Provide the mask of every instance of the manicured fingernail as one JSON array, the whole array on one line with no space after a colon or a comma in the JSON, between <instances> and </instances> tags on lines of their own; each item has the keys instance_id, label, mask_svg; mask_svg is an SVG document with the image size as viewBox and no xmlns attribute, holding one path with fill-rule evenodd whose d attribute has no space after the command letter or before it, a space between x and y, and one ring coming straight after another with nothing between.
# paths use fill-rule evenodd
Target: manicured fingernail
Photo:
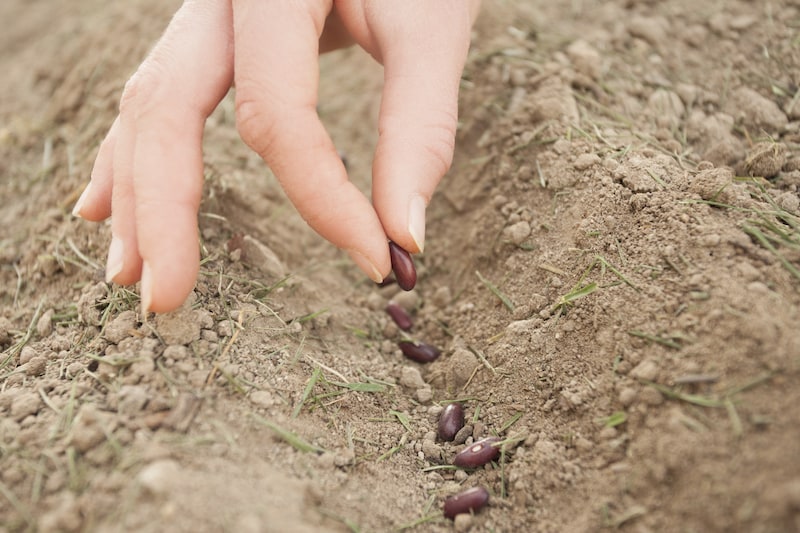
<instances>
[{"instance_id":1,"label":"manicured fingernail","mask_svg":"<svg viewBox=\"0 0 800 533\"><path fill-rule=\"evenodd\" d=\"M152 271L148 262L144 262L142 268L140 287L141 293L141 307L142 315L146 316L150 308L152 300Z\"/></svg>"},{"instance_id":2,"label":"manicured fingernail","mask_svg":"<svg viewBox=\"0 0 800 533\"><path fill-rule=\"evenodd\" d=\"M91 187L91 180L85 188L81 194L74 207L72 211L72 215L76 217L81 217L81 211L85 202Z\"/></svg>"},{"instance_id":3,"label":"manicured fingernail","mask_svg":"<svg viewBox=\"0 0 800 533\"><path fill-rule=\"evenodd\" d=\"M113 235L109 248L106 271L106 282L109 283L123 270L124 264L124 248L122 240Z\"/></svg>"},{"instance_id":4,"label":"manicured fingernail","mask_svg":"<svg viewBox=\"0 0 800 533\"><path fill-rule=\"evenodd\" d=\"M425 200L422 196L416 195L411 198L409 203L408 218L408 230L418 249L419 254L424 251L425 227L425 222L426 204Z\"/></svg>"},{"instance_id":5,"label":"manicured fingernail","mask_svg":"<svg viewBox=\"0 0 800 533\"><path fill-rule=\"evenodd\" d=\"M370 279L376 283L380 283L383 281L383 277L375 265L365 256L359 252L354 250L348 250L348 253L353 261L357 264L362 271L367 274Z\"/></svg>"}]
</instances>

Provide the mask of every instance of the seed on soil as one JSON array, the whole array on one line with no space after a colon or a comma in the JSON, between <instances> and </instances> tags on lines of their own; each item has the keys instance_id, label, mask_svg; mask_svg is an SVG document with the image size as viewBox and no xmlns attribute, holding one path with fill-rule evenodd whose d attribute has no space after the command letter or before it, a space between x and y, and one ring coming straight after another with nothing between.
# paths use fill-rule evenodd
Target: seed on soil
<instances>
[{"instance_id":1,"label":"seed on soil","mask_svg":"<svg viewBox=\"0 0 800 533\"><path fill-rule=\"evenodd\" d=\"M408 331L412 328L413 325L412 320L408 312L400 305L397 302L391 301L386 305L386 311L401 330Z\"/></svg>"},{"instance_id":2,"label":"seed on soil","mask_svg":"<svg viewBox=\"0 0 800 533\"><path fill-rule=\"evenodd\" d=\"M477 512L485 506L489 499L489 492L483 487L473 487L453 496L447 498L444 503L444 516L452 520L457 514Z\"/></svg>"},{"instance_id":3,"label":"seed on soil","mask_svg":"<svg viewBox=\"0 0 800 533\"><path fill-rule=\"evenodd\" d=\"M413 260L408 252L394 242L388 241L392 268L394 272L398 285L404 290L409 291L413 289L416 283L417 277L416 271Z\"/></svg>"},{"instance_id":4,"label":"seed on soil","mask_svg":"<svg viewBox=\"0 0 800 533\"><path fill-rule=\"evenodd\" d=\"M446 406L440 416L438 426L438 436L443 441L453 441L458 432L463 428L465 422L463 406L459 403L455 402Z\"/></svg>"},{"instance_id":5,"label":"seed on soil","mask_svg":"<svg viewBox=\"0 0 800 533\"><path fill-rule=\"evenodd\" d=\"M472 444L456 454L453 460L453 465L464 468L476 468L484 465L497 458L500 453L500 449L496 444L502 440L498 437L488 437Z\"/></svg>"},{"instance_id":6,"label":"seed on soil","mask_svg":"<svg viewBox=\"0 0 800 533\"><path fill-rule=\"evenodd\" d=\"M441 352L438 348L428 344L420 342L406 341L400 341L398 344L403 354L408 358L420 363L428 363L434 361L440 356Z\"/></svg>"}]
</instances>

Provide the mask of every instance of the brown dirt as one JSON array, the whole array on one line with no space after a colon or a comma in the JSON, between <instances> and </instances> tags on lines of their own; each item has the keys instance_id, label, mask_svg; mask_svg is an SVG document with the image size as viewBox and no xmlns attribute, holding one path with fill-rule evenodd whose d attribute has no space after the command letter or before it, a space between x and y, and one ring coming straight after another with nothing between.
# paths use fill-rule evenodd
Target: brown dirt
<instances>
[{"instance_id":1,"label":"brown dirt","mask_svg":"<svg viewBox=\"0 0 800 533\"><path fill-rule=\"evenodd\" d=\"M121 87L167 22L178 1L140 0L133 2L4 0L0 5L0 196L0 492L0 531L450 531L454 526L440 514L444 498L464 487L482 484L492 493L489 507L455 526L476 531L800 531L800 350L799 315L800 11L796 2L607 1L534 2L486 1L462 87L462 115L455 163L430 207L428 239L417 290L405 303L414 307L415 337L442 347L443 357L426 367L403 359L395 343L399 333L382 310L397 288L376 289L338 252L306 228L263 165L236 137L229 98L209 121L206 140L206 191L200 217L204 264L192 301L172 315L140 317L136 290L105 285L101 272L109 228L75 220L68 213L89 175L95 151L113 117ZM381 70L355 49L324 57L320 109L358 184L367 190ZM463 399L473 436L499 434L508 440L500 462L475 471L444 469L460 446L435 442L433 434L443 402ZM313 450L301 451L277 435L276 426L300 436Z\"/></svg>"}]
</instances>

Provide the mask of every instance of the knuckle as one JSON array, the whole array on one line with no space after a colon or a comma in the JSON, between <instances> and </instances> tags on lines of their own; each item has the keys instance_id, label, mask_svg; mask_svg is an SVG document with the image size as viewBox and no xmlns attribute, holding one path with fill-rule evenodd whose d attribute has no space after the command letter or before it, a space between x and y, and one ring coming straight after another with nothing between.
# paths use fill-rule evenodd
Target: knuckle
<instances>
[{"instance_id":1,"label":"knuckle","mask_svg":"<svg viewBox=\"0 0 800 533\"><path fill-rule=\"evenodd\" d=\"M125 84L120 102L119 110L122 115L137 117L155 107L156 103L159 99L160 95L168 84L163 82L158 72L147 64L143 64Z\"/></svg>"},{"instance_id":2,"label":"knuckle","mask_svg":"<svg viewBox=\"0 0 800 533\"><path fill-rule=\"evenodd\" d=\"M243 95L237 94L235 109L235 116L238 133L247 145L266 159L269 157L270 148L274 143L276 132L275 124L279 121L273 119L261 100Z\"/></svg>"}]
</instances>

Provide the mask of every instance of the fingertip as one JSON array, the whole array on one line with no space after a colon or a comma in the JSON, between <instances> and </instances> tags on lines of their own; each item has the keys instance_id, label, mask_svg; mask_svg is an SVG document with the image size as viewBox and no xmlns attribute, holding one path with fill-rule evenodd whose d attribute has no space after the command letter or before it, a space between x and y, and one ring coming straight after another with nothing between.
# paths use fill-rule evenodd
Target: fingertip
<instances>
[{"instance_id":1,"label":"fingertip","mask_svg":"<svg viewBox=\"0 0 800 533\"><path fill-rule=\"evenodd\" d=\"M361 252L357 250L348 250L348 253L351 258L362 271L375 283L382 283L391 269L384 269L385 274L381 271L371 259Z\"/></svg>"}]
</instances>

